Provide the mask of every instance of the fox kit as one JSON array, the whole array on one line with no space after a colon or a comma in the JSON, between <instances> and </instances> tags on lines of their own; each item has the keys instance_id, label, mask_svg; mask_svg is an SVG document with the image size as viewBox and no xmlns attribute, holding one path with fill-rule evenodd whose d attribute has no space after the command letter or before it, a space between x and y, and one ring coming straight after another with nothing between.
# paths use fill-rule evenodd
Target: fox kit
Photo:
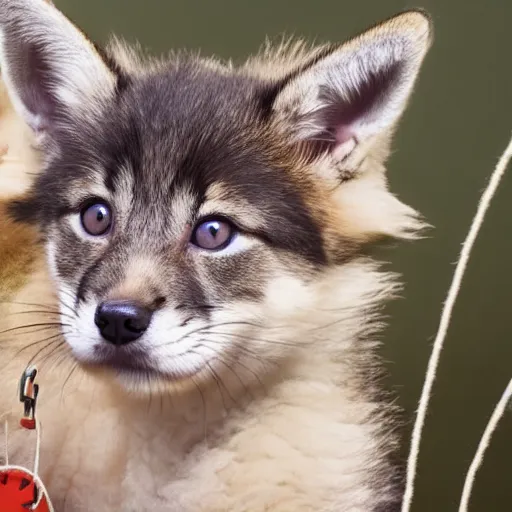
<instances>
[{"instance_id":1,"label":"fox kit","mask_svg":"<svg viewBox=\"0 0 512 512\"><path fill-rule=\"evenodd\" d=\"M0 168L1 209L0 284L0 414L17 414L16 383L27 364L37 362L40 372L39 417L42 425L41 476L58 511L362 511L393 510L401 501L401 474L390 458L396 448L394 409L377 384L380 368L377 353L380 305L398 291L397 279L367 255L366 244L383 237L414 238L424 225L417 214L388 191L384 167L392 135L409 98L431 40L431 23L423 11L404 12L343 43L314 47L292 42L267 47L240 66L181 52L164 59L148 58L115 38L105 49L95 45L51 4L40 0L0 0L0 62L5 91L0 130L10 147ZM22 463L34 455L24 436L10 428L9 459ZM14 186L16 172L20 183L36 174L28 189Z\"/></svg>"}]
</instances>

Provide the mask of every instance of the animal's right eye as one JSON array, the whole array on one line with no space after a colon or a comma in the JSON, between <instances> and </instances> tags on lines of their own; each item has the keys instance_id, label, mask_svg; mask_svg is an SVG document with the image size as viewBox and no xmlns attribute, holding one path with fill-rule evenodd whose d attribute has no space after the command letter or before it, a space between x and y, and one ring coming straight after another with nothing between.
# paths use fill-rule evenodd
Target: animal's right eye
<instances>
[{"instance_id":1,"label":"animal's right eye","mask_svg":"<svg viewBox=\"0 0 512 512\"><path fill-rule=\"evenodd\" d=\"M92 236L101 236L106 234L110 230L112 223L112 214L108 205L104 203L98 202L99 203L90 204L83 208L80 214L82 226L87 233Z\"/></svg>"},{"instance_id":2,"label":"animal's right eye","mask_svg":"<svg viewBox=\"0 0 512 512\"><path fill-rule=\"evenodd\" d=\"M229 245L236 235L236 231L232 224L225 219L213 217L214 218L204 219L197 224L192 235L191 242L196 246L202 249L210 251L219 251L225 248Z\"/></svg>"}]
</instances>

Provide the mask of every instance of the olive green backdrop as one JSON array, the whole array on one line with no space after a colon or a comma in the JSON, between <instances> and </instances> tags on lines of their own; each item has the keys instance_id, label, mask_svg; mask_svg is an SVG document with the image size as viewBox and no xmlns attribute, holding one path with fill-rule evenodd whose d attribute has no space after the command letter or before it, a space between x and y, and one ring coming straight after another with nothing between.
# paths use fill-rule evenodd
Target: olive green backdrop
<instances>
[{"instance_id":1,"label":"olive green backdrop","mask_svg":"<svg viewBox=\"0 0 512 512\"><path fill-rule=\"evenodd\" d=\"M394 154L389 164L391 187L407 202L420 210L435 227L428 240L381 249L381 255L403 274L406 285L403 299L389 307L391 325L386 333L384 353L390 372L390 385L398 391L400 403L412 421L441 308L454 268L455 262L481 192L512 130L512 1L499 0L419 0L417 5L404 0L142 0L55 0L59 7L101 43L112 30L158 53L176 47L198 48L205 52L238 59L257 49L266 35L295 34L319 40L341 40L375 22L409 7L424 7L434 16L435 42L424 67L413 100L397 135ZM413 511L456 511L465 473L490 413L512 374L512 273L510 269L512 214L512 176L505 178L474 251L444 351L421 452L418 486ZM512 410L498 430L477 480L472 511L512 511ZM408 434L404 441L404 457L407 452Z\"/></svg>"}]
</instances>

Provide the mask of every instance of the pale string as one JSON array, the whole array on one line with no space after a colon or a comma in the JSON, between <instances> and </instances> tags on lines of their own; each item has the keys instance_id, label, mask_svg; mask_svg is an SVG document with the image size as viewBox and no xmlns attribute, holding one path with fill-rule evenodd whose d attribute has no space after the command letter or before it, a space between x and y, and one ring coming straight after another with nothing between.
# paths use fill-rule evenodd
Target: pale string
<instances>
[{"instance_id":1,"label":"pale string","mask_svg":"<svg viewBox=\"0 0 512 512\"><path fill-rule=\"evenodd\" d=\"M35 478L35 480L39 481L38 473L39 469L40 458L41 444L41 426L40 422L36 419L36 447L35 452L33 473ZM9 466L9 450L8 446L9 440L9 435L8 420L6 419L4 424L5 432L4 431L5 436L4 440L5 444L5 466ZM8 412L0 416L0 422L12 413Z\"/></svg>"},{"instance_id":2,"label":"pale string","mask_svg":"<svg viewBox=\"0 0 512 512\"><path fill-rule=\"evenodd\" d=\"M8 432L8 422L9 421L5 420L5 466L8 466L9 464L9 458L8 439L9 439Z\"/></svg>"},{"instance_id":3,"label":"pale string","mask_svg":"<svg viewBox=\"0 0 512 512\"><path fill-rule=\"evenodd\" d=\"M495 167L488 184L480 199L477 211L463 245L456 267L454 275L441 316L439 327L433 346L419 403L411 440L411 446L407 466L406 486L402 506L402 512L409 512L412 502L419 455L419 449L432 389L436 376L437 369L443 344L447 334L455 302L461 287L462 281L474 243L484 220L487 210L498 187L502 177L512 156L512 138Z\"/></svg>"},{"instance_id":4,"label":"pale string","mask_svg":"<svg viewBox=\"0 0 512 512\"><path fill-rule=\"evenodd\" d=\"M38 476L39 465L40 457L41 434L41 427L40 422L39 422L36 417L36 448L34 464L34 474L37 479Z\"/></svg>"},{"instance_id":5,"label":"pale string","mask_svg":"<svg viewBox=\"0 0 512 512\"><path fill-rule=\"evenodd\" d=\"M33 472L36 477L38 476L39 464L40 459L41 437L41 426L40 422L36 418L36 446L34 462L34 467ZM9 437L9 433L8 420L5 420L4 427L4 434L5 466L9 466L9 451L8 447ZM0 422L4 420L8 416L12 414L9 412L0 416Z\"/></svg>"},{"instance_id":6,"label":"pale string","mask_svg":"<svg viewBox=\"0 0 512 512\"><path fill-rule=\"evenodd\" d=\"M5 418L4 429L5 429L4 434L4 450L5 466L8 466L9 462L8 438L8 421L6 418L12 413L8 412L1 415L0 416L0 422L4 421Z\"/></svg>"},{"instance_id":7,"label":"pale string","mask_svg":"<svg viewBox=\"0 0 512 512\"><path fill-rule=\"evenodd\" d=\"M8 421L9 420L5 419L4 428L5 429L4 434L4 452L5 466L9 466L9 460L8 439ZM10 413L4 413L4 414L0 416L0 422L4 420Z\"/></svg>"},{"instance_id":8,"label":"pale string","mask_svg":"<svg viewBox=\"0 0 512 512\"><path fill-rule=\"evenodd\" d=\"M483 461L486 450L495 431L506 409L506 407L512 396L512 379L511 379L497 404L485 429L474 457L469 468L464 484L462 495L459 507L459 512L467 512L470 498L475 479L476 473Z\"/></svg>"}]
</instances>

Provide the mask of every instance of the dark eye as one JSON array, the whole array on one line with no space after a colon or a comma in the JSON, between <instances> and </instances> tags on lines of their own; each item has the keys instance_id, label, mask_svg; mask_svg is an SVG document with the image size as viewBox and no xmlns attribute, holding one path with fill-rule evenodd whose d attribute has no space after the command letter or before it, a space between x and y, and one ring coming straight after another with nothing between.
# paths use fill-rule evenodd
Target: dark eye
<instances>
[{"instance_id":1,"label":"dark eye","mask_svg":"<svg viewBox=\"0 0 512 512\"><path fill-rule=\"evenodd\" d=\"M191 242L198 247L206 250L217 251L225 248L230 244L235 234L235 229L232 224L225 220L212 218L201 222L196 226L192 235Z\"/></svg>"},{"instance_id":2,"label":"dark eye","mask_svg":"<svg viewBox=\"0 0 512 512\"><path fill-rule=\"evenodd\" d=\"M81 212L81 221L84 229L90 236L100 236L106 233L110 229L112 221L112 217L110 209L105 203L95 203L84 208Z\"/></svg>"}]
</instances>

